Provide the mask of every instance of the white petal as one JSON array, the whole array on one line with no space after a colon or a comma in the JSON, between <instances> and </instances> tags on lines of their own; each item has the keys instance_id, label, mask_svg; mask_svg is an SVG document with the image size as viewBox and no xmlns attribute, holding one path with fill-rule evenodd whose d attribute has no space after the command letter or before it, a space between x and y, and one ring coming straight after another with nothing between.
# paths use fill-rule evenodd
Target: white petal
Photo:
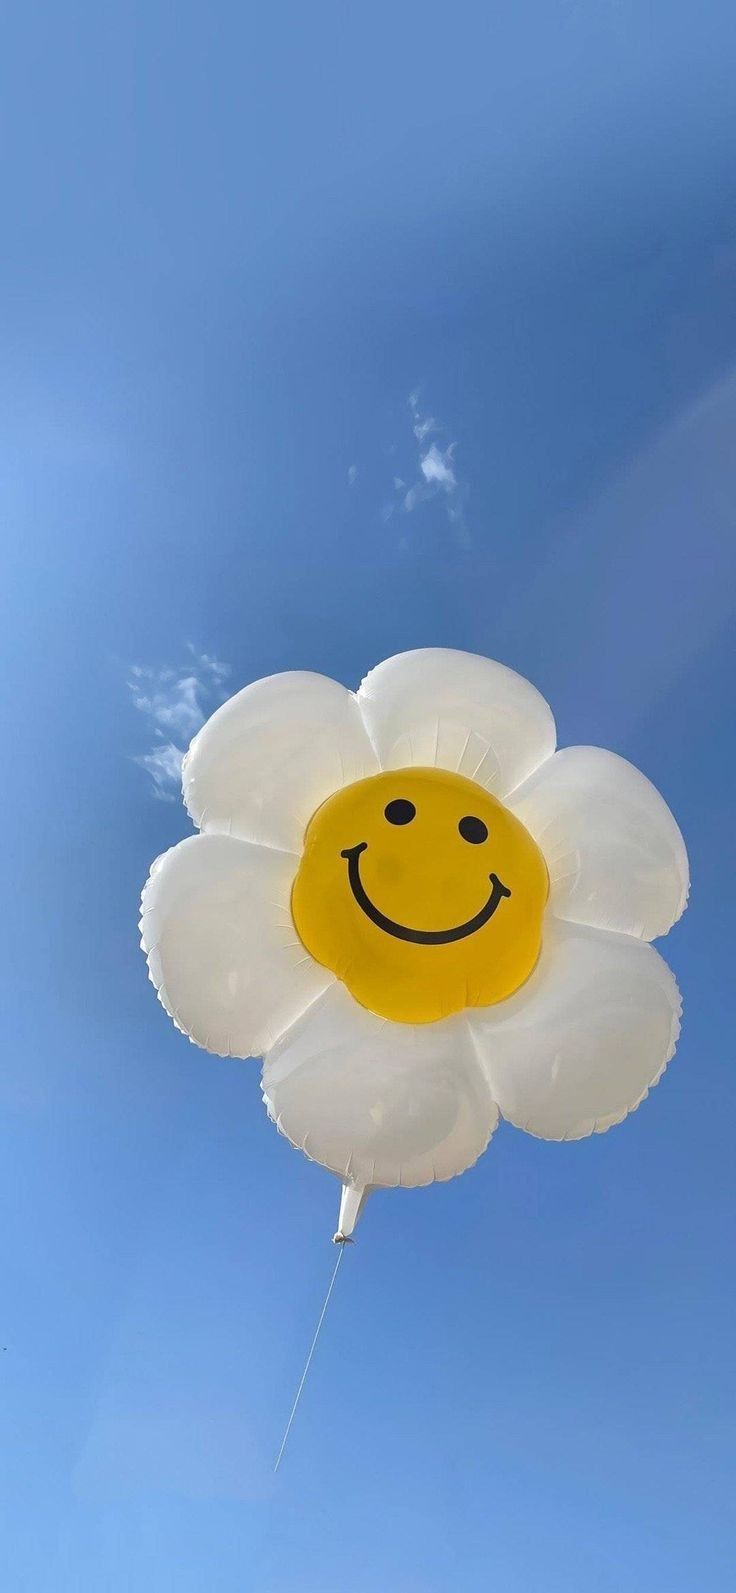
<instances>
[{"instance_id":1,"label":"white petal","mask_svg":"<svg viewBox=\"0 0 736 1593\"><path fill-rule=\"evenodd\" d=\"M577 923L611 929L649 940L666 933L684 909L688 891L688 861L683 839L674 818L660 794L637 768L613 753L595 747L572 747L556 753L510 800L509 806L532 833L545 857L550 875L551 907L555 915Z\"/></svg>"},{"instance_id":2,"label":"white petal","mask_svg":"<svg viewBox=\"0 0 736 1593\"><path fill-rule=\"evenodd\" d=\"M357 1005L341 984L335 984L268 1053L263 1074L263 1093L270 1114L291 1143L327 1168L356 1184L416 1186L456 1175L474 1163L485 1148L498 1120L464 1017L418 1026L388 1022Z\"/></svg>"},{"instance_id":3,"label":"white petal","mask_svg":"<svg viewBox=\"0 0 736 1593\"><path fill-rule=\"evenodd\" d=\"M378 765L353 694L334 681L316 674L289 672L262 679L243 689L216 711L195 738L183 763L184 800L196 825L207 832L230 834L299 852L306 823L323 800L346 784L377 772Z\"/></svg>"},{"instance_id":4,"label":"white petal","mask_svg":"<svg viewBox=\"0 0 736 1593\"><path fill-rule=\"evenodd\" d=\"M142 897L141 933L151 979L164 1006L179 1028L205 1049L221 1055L258 1056L332 983L333 975L316 964L299 941L291 919L290 894L298 859L292 855L224 836L202 835L189 838L156 860Z\"/></svg>"},{"instance_id":5,"label":"white petal","mask_svg":"<svg viewBox=\"0 0 736 1593\"><path fill-rule=\"evenodd\" d=\"M551 711L542 696L528 681L504 665L476 655L446 649L422 649L394 656L371 671L361 685L357 698L383 767L389 769L409 766L438 767L456 772L476 781L497 796L503 798L555 751L555 726Z\"/></svg>"},{"instance_id":6,"label":"white petal","mask_svg":"<svg viewBox=\"0 0 736 1593\"><path fill-rule=\"evenodd\" d=\"M467 1014L494 1097L504 1117L517 1126L547 1140L575 1139L610 1128L640 1104L673 1055L679 1031L680 999L674 977L655 949L635 939L551 921L546 925L543 951L535 972L515 996L498 1005Z\"/></svg>"}]
</instances>

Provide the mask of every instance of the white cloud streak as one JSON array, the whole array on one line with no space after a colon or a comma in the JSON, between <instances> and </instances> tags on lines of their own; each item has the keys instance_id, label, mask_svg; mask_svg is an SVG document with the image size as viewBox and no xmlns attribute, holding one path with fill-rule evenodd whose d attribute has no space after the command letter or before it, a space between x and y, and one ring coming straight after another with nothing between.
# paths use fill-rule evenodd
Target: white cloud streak
<instances>
[{"instance_id":1,"label":"white cloud streak","mask_svg":"<svg viewBox=\"0 0 736 1593\"><path fill-rule=\"evenodd\" d=\"M153 729L154 741L149 750L134 759L150 776L154 796L160 800L173 800L178 795L181 777L181 765L186 746L211 712L225 697L223 686L230 671L228 666L212 655L199 652L188 643L189 658L183 667L165 666L157 669L139 665L131 666L127 683L135 708L144 715Z\"/></svg>"},{"instance_id":2,"label":"white cloud streak","mask_svg":"<svg viewBox=\"0 0 736 1593\"><path fill-rule=\"evenodd\" d=\"M452 462L453 451L456 445L452 443L446 450L440 450L436 444L432 443L426 454L420 458L420 467L425 480L429 483L436 483L449 492L456 491L458 484Z\"/></svg>"},{"instance_id":3,"label":"white cloud streak","mask_svg":"<svg viewBox=\"0 0 736 1593\"><path fill-rule=\"evenodd\" d=\"M467 487L458 476L455 460L456 442L442 443L442 428L433 415L423 415L420 405L420 394L417 388L408 397L413 434L418 446L417 478L408 488L402 477L394 476L394 488L400 495L398 507L410 514L421 505L441 496L444 500L447 516L454 528L459 541L467 546L470 541L464 518L464 504L467 497ZM382 512L384 520L390 518L395 504L386 513L386 505Z\"/></svg>"},{"instance_id":4,"label":"white cloud streak","mask_svg":"<svg viewBox=\"0 0 736 1593\"><path fill-rule=\"evenodd\" d=\"M423 443L427 436L438 429L434 417L429 416L423 417L419 409L419 402L420 394L418 388L409 395L409 406L412 417L414 434L419 444Z\"/></svg>"},{"instance_id":5,"label":"white cloud streak","mask_svg":"<svg viewBox=\"0 0 736 1593\"><path fill-rule=\"evenodd\" d=\"M145 770L151 778L154 796L160 800L173 800L180 787L182 763L184 752L172 742L163 742L148 753L137 756L134 761Z\"/></svg>"}]
</instances>

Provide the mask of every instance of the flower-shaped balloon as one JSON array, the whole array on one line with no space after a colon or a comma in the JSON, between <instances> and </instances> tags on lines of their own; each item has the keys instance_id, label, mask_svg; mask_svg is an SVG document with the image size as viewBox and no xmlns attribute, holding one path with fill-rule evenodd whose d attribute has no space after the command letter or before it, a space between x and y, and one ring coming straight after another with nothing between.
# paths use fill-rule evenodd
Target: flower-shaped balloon
<instances>
[{"instance_id":1,"label":"flower-shaped balloon","mask_svg":"<svg viewBox=\"0 0 736 1593\"><path fill-rule=\"evenodd\" d=\"M649 941L667 932L687 903L688 863L682 836L666 804L648 780L623 758L590 746L556 751L552 711L532 684L499 663L459 652L427 649L395 656L371 671L356 694L319 674L285 673L249 685L220 708L197 735L183 764L184 802L201 833L182 842L155 862L143 894L141 930L151 978L174 1023L196 1043L221 1056L263 1056L263 1094L270 1115L287 1139L344 1181L340 1234L350 1233L367 1189L421 1185L462 1173L484 1152L500 1116L545 1140L576 1139L618 1123L643 1100L674 1054L681 1005L673 976Z\"/></svg>"}]
</instances>

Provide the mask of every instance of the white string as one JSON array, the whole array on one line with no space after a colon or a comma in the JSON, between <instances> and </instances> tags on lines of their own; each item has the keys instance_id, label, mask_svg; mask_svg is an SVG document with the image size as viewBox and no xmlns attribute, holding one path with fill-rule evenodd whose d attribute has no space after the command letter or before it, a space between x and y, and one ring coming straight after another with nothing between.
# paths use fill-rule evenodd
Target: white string
<instances>
[{"instance_id":1,"label":"white string","mask_svg":"<svg viewBox=\"0 0 736 1593\"><path fill-rule=\"evenodd\" d=\"M274 1473L278 1470L286 1445L289 1434L306 1380L315 1349L345 1248L345 1244L341 1242L337 1259L303 1372L297 1391L274 1468Z\"/></svg>"}]
</instances>

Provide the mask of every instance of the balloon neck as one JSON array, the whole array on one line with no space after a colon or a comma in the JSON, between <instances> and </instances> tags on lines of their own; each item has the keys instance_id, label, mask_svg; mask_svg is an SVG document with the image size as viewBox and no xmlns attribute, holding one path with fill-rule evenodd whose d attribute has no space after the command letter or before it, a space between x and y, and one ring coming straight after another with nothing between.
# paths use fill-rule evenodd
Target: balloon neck
<instances>
[{"instance_id":1,"label":"balloon neck","mask_svg":"<svg viewBox=\"0 0 736 1593\"><path fill-rule=\"evenodd\" d=\"M333 1237L333 1243L338 1244L352 1243L354 1230L365 1206L366 1201L372 1191L371 1186L358 1186L344 1183L341 1198L337 1231Z\"/></svg>"}]
</instances>

